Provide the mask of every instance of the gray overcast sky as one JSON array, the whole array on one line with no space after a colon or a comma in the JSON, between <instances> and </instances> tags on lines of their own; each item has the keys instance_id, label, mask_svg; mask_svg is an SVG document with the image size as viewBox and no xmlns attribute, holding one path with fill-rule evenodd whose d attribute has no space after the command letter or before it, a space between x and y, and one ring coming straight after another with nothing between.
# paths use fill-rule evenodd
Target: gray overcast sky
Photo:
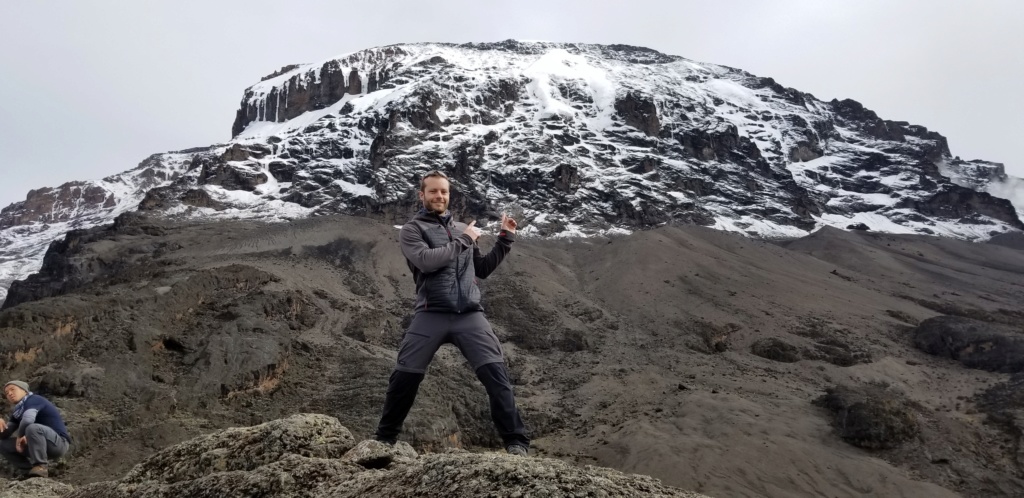
<instances>
[{"instance_id":1,"label":"gray overcast sky","mask_svg":"<svg viewBox=\"0 0 1024 498\"><path fill-rule=\"evenodd\" d=\"M29 189L97 178L130 169L150 154L226 141L243 89L285 64L316 61L365 48L403 42L477 42L521 39L637 45L696 60L736 67L815 95L818 99L853 98L885 118L921 124L948 137L953 155L1003 162L1010 173L1024 178L1024 94L1020 91L1024 77L1024 2L1015 0L957 1L935 0L621 1L373 1L355 2L286 0L70 1L0 0L0 208L23 198Z\"/></svg>"}]
</instances>

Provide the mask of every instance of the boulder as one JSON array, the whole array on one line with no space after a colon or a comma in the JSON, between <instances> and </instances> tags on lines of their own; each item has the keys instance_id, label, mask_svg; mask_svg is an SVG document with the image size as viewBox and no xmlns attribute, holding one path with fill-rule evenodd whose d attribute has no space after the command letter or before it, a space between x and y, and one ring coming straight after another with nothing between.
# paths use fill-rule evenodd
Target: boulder
<instances>
[{"instance_id":1,"label":"boulder","mask_svg":"<svg viewBox=\"0 0 1024 498\"><path fill-rule=\"evenodd\" d=\"M578 467L559 460L544 458L524 458L498 453L477 454L465 452L424 455L414 462L397 466L385 472L364 472L357 474L321 496L325 498L349 498L373 496L434 496L441 495L454 498L473 498L487 496L525 497L529 496L560 497L593 496L618 497L683 497L698 498L702 495L663 485L656 479L646 476L625 474L611 469L590 466Z\"/></svg>"},{"instance_id":2,"label":"boulder","mask_svg":"<svg viewBox=\"0 0 1024 498\"><path fill-rule=\"evenodd\" d=\"M992 237L988 242L990 244L999 245L1020 250L1024 250L1024 233L1018 232L1007 232Z\"/></svg>"},{"instance_id":3,"label":"boulder","mask_svg":"<svg viewBox=\"0 0 1024 498\"><path fill-rule=\"evenodd\" d=\"M167 498L180 496L229 498L258 496L266 498L333 498L379 496L448 496L452 497L523 496L687 497L698 498L703 496L664 485L652 477L626 474L614 470L588 466L581 468L555 459L518 457L502 453L474 453L458 450L420 456L407 444L386 445L376 441L363 441L354 446L351 434L336 419L322 415L302 414L252 427L228 429L196 438L166 449L143 461L118 481L88 484L63 496L70 498ZM59 494L39 494L48 498Z\"/></svg>"},{"instance_id":4,"label":"boulder","mask_svg":"<svg viewBox=\"0 0 1024 498\"><path fill-rule=\"evenodd\" d=\"M94 483L82 486L64 498L169 498L186 496L196 498L264 497L269 498L307 498L331 496L320 492L327 487L333 487L335 483L351 476L355 470L350 464L337 460L304 457L290 453L277 461L248 471L242 470L215 472L196 478L174 482L152 481L131 481L126 478L119 481ZM165 462L169 465L188 465L187 461Z\"/></svg>"},{"instance_id":5,"label":"boulder","mask_svg":"<svg viewBox=\"0 0 1024 498\"><path fill-rule=\"evenodd\" d=\"M40 478L25 480L11 480L13 481L0 480L0 498L57 498L61 497L74 490L73 486L50 479Z\"/></svg>"},{"instance_id":6,"label":"boulder","mask_svg":"<svg viewBox=\"0 0 1024 498\"><path fill-rule=\"evenodd\" d=\"M868 384L859 386L838 386L827 389L824 395L815 400L815 404L829 410L833 424L842 439L858 447L869 449L883 449L894 448L918 435L920 430L916 409L903 394L889 387L877 384Z\"/></svg>"},{"instance_id":7,"label":"boulder","mask_svg":"<svg viewBox=\"0 0 1024 498\"><path fill-rule=\"evenodd\" d=\"M775 361L786 363L793 363L799 361L802 357L800 348L777 338L772 337L757 340L751 346L751 351L754 355Z\"/></svg>"},{"instance_id":8,"label":"boulder","mask_svg":"<svg viewBox=\"0 0 1024 498\"><path fill-rule=\"evenodd\" d=\"M1014 373L1024 371L1024 336L998 325L968 318L955 316L937 316L923 321L914 331L914 343L917 348L927 353L956 360L968 367L988 371Z\"/></svg>"},{"instance_id":9,"label":"boulder","mask_svg":"<svg viewBox=\"0 0 1024 498\"><path fill-rule=\"evenodd\" d=\"M152 481L171 483L197 479L213 473L237 471L249 471L278 461L287 455L298 455L310 458L339 458L356 444L350 432L334 418L315 414L300 414L251 427L231 428L193 439L165 449L136 465L121 481L129 483Z\"/></svg>"}]
</instances>

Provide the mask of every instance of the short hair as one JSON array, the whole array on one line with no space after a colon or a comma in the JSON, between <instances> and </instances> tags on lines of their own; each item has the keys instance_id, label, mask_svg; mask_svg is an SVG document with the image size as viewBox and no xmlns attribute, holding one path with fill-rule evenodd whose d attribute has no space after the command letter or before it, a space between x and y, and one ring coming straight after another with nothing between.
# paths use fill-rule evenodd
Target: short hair
<instances>
[{"instance_id":1,"label":"short hair","mask_svg":"<svg viewBox=\"0 0 1024 498\"><path fill-rule=\"evenodd\" d=\"M424 175L421 179L420 184L420 192L424 191L426 186L425 181L428 178L435 177L442 178L448 181L448 176L444 173L439 170L432 170Z\"/></svg>"}]
</instances>

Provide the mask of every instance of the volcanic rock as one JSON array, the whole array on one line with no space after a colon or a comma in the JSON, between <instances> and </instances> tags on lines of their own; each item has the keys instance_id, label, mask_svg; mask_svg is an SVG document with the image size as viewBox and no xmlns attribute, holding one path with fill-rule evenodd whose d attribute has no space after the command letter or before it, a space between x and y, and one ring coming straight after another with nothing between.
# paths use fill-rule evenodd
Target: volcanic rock
<instances>
[{"instance_id":1,"label":"volcanic rock","mask_svg":"<svg viewBox=\"0 0 1024 498\"><path fill-rule=\"evenodd\" d=\"M16 480L10 481L0 480L0 498L62 498L75 489L70 485L48 478L34 478L26 480Z\"/></svg>"},{"instance_id":2,"label":"volcanic rock","mask_svg":"<svg viewBox=\"0 0 1024 498\"><path fill-rule=\"evenodd\" d=\"M831 413L833 424L841 438L856 446L871 449L893 448L915 437L920 431L916 410L901 393L885 386L867 384L860 386L838 386L827 389L826 394L815 400L815 404L823 407Z\"/></svg>"},{"instance_id":3,"label":"volcanic rock","mask_svg":"<svg viewBox=\"0 0 1024 498\"><path fill-rule=\"evenodd\" d=\"M1018 232L1008 232L1010 233L1000 234L991 238L988 243L990 243L1021 250L1024 250L1024 233Z\"/></svg>"},{"instance_id":4,"label":"volcanic rock","mask_svg":"<svg viewBox=\"0 0 1024 498\"><path fill-rule=\"evenodd\" d=\"M923 321L917 328L914 334L914 345L927 353L956 360L968 367L997 372L1017 373L1024 370L1024 336L1019 332L994 324L957 316L937 316Z\"/></svg>"},{"instance_id":5,"label":"volcanic rock","mask_svg":"<svg viewBox=\"0 0 1024 498\"><path fill-rule=\"evenodd\" d=\"M681 497L699 498L703 496L663 485L654 479L596 467L578 468L557 460L541 458L524 458L501 454L474 454L462 451L419 456L402 442L394 447L374 441L365 441L354 447L350 433L333 418L310 414L301 414L252 427L227 429L168 448L141 462L120 480L86 485L64 496L68 498L149 498L179 496L238 498L257 496L269 498L331 498L373 496L420 496L440 493L457 497L502 496L538 496Z\"/></svg>"},{"instance_id":6,"label":"volcanic rock","mask_svg":"<svg viewBox=\"0 0 1024 498\"><path fill-rule=\"evenodd\" d=\"M751 346L751 352L758 356L775 361L786 363L792 363L800 360L802 356L799 348L777 338L764 338L754 342Z\"/></svg>"}]
</instances>

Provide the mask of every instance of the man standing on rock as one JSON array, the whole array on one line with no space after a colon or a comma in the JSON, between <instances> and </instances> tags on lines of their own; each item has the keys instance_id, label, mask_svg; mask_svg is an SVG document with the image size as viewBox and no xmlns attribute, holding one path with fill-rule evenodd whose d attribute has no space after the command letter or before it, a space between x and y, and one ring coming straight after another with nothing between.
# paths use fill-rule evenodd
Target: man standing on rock
<instances>
[{"instance_id":1,"label":"man standing on rock","mask_svg":"<svg viewBox=\"0 0 1024 498\"><path fill-rule=\"evenodd\" d=\"M4 385L4 395L14 409L8 421L0 420L0 453L15 466L28 472L28 477L48 477L48 459L62 457L69 449L70 437L59 411L52 403L41 396L30 392L28 383L18 380L13 380Z\"/></svg>"},{"instance_id":2,"label":"man standing on rock","mask_svg":"<svg viewBox=\"0 0 1024 498\"><path fill-rule=\"evenodd\" d=\"M511 249L517 222L503 214L497 244L484 256L476 243L481 233L473 221L467 224L454 221L448 209L450 183L444 173L433 171L421 178L419 196L424 207L402 229L399 236L400 246L414 277L417 293L414 318L405 334L398 353L397 364L390 378L382 415L375 438L390 445L395 443L429 364L439 347L446 343L453 343L467 359L488 393L492 419L508 453L527 457L529 440L517 408L500 344L484 314L480 302L481 294L475 278L485 278L494 271Z\"/></svg>"}]
</instances>

